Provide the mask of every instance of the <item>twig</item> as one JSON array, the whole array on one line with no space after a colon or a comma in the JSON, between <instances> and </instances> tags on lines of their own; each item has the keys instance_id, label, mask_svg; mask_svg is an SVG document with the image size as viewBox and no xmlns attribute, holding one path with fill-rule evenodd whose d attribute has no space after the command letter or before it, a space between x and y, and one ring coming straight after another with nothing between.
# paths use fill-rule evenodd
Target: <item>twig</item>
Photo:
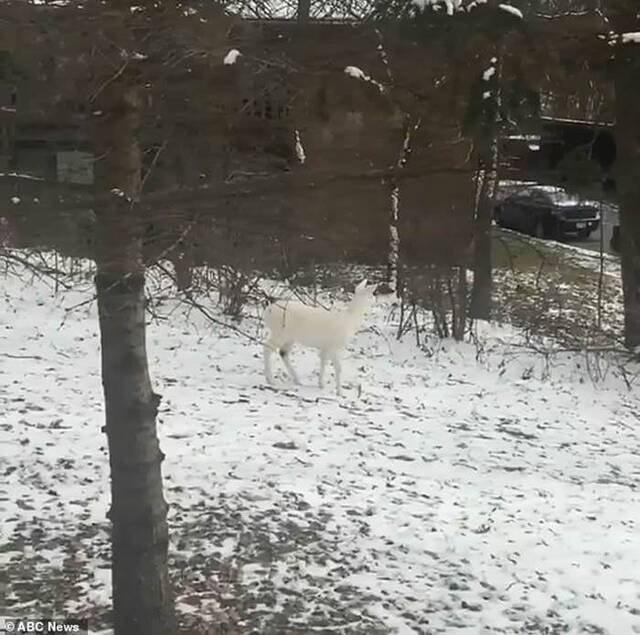
<instances>
[{"instance_id":1,"label":"twig","mask_svg":"<svg viewBox=\"0 0 640 635\"><path fill-rule=\"evenodd\" d=\"M116 73L106 80L90 98L89 102L93 103L102 91L110 84L122 75L129 63L129 60L125 60L125 61L121 66Z\"/></svg>"},{"instance_id":2,"label":"twig","mask_svg":"<svg viewBox=\"0 0 640 635\"><path fill-rule=\"evenodd\" d=\"M160 147L158 148L150 165L148 169L144 175L141 181L140 188L140 192L142 193L146 182L155 166L158 160L160 155L165 148L167 144L167 140L164 140Z\"/></svg>"},{"instance_id":3,"label":"twig","mask_svg":"<svg viewBox=\"0 0 640 635\"><path fill-rule=\"evenodd\" d=\"M192 293L188 290L182 291L182 301L199 311L204 317L212 323L232 331L251 341L258 343L263 344L262 339L252 336L236 326L230 324L218 319L211 314L210 311L194 298ZM165 267L159 263L155 265L173 280L173 277L170 271Z\"/></svg>"}]
</instances>

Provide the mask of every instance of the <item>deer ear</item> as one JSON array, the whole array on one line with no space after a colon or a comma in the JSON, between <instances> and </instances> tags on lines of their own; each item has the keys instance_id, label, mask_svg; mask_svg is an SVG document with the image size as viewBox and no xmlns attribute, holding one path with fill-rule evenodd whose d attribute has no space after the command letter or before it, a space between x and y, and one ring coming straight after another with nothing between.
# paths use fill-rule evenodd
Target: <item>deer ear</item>
<instances>
[{"instance_id":1,"label":"deer ear","mask_svg":"<svg viewBox=\"0 0 640 635\"><path fill-rule=\"evenodd\" d=\"M360 291L364 289L366 287L367 283L367 279L363 279L355 288L356 291Z\"/></svg>"}]
</instances>

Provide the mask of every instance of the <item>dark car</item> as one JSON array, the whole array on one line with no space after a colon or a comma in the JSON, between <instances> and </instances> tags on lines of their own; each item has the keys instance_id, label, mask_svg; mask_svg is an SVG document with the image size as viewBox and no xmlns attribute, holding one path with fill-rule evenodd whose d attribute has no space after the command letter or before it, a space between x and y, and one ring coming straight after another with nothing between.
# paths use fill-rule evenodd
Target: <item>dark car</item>
<instances>
[{"instance_id":1,"label":"dark car","mask_svg":"<svg viewBox=\"0 0 640 635\"><path fill-rule=\"evenodd\" d=\"M526 233L540 238L547 237L559 238L570 235L586 238L600 225L600 212L596 203L585 201L571 195L561 188L549 186L530 186L507 195L495 206L494 217L499 226Z\"/></svg>"}]
</instances>

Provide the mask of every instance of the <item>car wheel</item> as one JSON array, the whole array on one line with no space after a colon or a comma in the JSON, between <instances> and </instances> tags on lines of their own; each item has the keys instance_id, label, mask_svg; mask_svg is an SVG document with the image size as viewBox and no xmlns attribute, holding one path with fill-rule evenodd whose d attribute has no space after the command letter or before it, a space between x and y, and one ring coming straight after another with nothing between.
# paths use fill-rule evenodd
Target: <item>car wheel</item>
<instances>
[{"instance_id":1,"label":"car wheel","mask_svg":"<svg viewBox=\"0 0 640 635\"><path fill-rule=\"evenodd\" d=\"M577 236L581 239L588 239L591 234L592 233L590 229L585 229L578 231Z\"/></svg>"}]
</instances>

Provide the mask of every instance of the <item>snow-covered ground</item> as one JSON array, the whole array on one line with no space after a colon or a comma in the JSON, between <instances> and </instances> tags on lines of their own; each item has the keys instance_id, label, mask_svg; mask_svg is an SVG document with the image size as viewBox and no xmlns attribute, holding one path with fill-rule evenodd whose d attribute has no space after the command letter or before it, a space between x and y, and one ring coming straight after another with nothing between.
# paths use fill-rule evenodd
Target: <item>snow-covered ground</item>
<instances>
[{"instance_id":1,"label":"snow-covered ground","mask_svg":"<svg viewBox=\"0 0 640 635\"><path fill-rule=\"evenodd\" d=\"M598 383L594 383L594 360L576 353L547 358L520 348L519 333L506 327L482 325L477 344L428 341L427 351L418 348L411 333L398 343L388 300L380 302L350 348L344 366L345 398L316 388L317 358L302 350L293 354L306 386L293 388L281 372L279 389L268 389L263 382L259 347L255 342L210 326L195 312L188 314L169 300L157 309L168 319L153 320L148 329L149 362L156 390L163 395L159 425L170 514L172 573L184 625L226 620L235 633L604 633L618 635L640 633L640 421L636 384L629 389L613 358L598 358ZM8 574L6 614L91 616L96 627L108 626L108 470L103 423L96 308L92 302L66 314L64 309L91 297L91 280L78 281L73 290L55 293L48 283L3 278L0 294L0 565ZM242 327L256 333L250 319Z\"/></svg>"}]
</instances>

